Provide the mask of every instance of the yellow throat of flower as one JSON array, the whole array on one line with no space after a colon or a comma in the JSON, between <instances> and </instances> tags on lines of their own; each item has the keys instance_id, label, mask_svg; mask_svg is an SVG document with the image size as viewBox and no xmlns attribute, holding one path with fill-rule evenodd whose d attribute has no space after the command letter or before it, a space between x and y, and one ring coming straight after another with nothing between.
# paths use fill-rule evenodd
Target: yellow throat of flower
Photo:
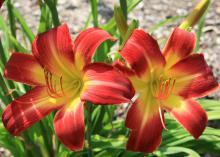
<instances>
[{"instance_id":1,"label":"yellow throat of flower","mask_svg":"<svg viewBox=\"0 0 220 157\"><path fill-rule=\"evenodd\" d=\"M83 83L81 78L77 77L72 78L67 80L62 76L58 77L50 72L46 70L44 70L45 78L47 89L48 95L53 98L57 98L66 96L70 97L74 95L79 95L80 92L83 86Z\"/></svg>"}]
</instances>

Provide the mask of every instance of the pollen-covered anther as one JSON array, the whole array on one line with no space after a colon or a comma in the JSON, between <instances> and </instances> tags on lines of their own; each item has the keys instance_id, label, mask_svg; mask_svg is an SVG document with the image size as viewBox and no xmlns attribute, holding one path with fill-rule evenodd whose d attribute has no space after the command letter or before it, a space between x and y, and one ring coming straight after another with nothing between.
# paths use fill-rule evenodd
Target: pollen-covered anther
<instances>
[{"instance_id":1,"label":"pollen-covered anther","mask_svg":"<svg viewBox=\"0 0 220 157\"><path fill-rule=\"evenodd\" d=\"M176 80L171 78L167 79L168 80L163 80L161 76L160 78L159 85L159 89L157 91L156 98L160 100L165 99L167 99L172 93Z\"/></svg>"},{"instance_id":2,"label":"pollen-covered anther","mask_svg":"<svg viewBox=\"0 0 220 157\"><path fill-rule=\"evenodd\" d=\"M59 81L53 77L53 74L45 69L44 70L45 78L47 89L48 95L51 97L56 98L61 97L65 95L63 88L63 80L62 75L59 79ZM57 87L60 86L60 88Z\"/></svg>"}]
</instances>

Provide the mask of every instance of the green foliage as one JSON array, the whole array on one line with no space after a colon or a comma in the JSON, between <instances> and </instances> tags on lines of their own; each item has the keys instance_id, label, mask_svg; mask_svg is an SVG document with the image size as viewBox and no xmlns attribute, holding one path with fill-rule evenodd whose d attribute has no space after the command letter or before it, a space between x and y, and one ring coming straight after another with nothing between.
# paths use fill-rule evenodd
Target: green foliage
<instances>
[{"instance_id":1,"label":"green foliage","mask_svg":"<svg viewBox=\"0 0 220 157\"><path fill-rule=\"evenodd\" d=\"M93 22L94 27L98 27L99 23L98 25L98 13L97 6L98 8L97 1L98 0L91 0L91 8L92 12Z\"/></svg>"},{"instance_id":2,"label":"green foliage","mask_svg":"<svg viewBox=\"0 0 220 157\"><path fill-rule=\"evenodd\" d=\"M79 152L72 152L66 149L59 141L54 133L53 124L54 112L26 131L21 136L15 137L11 136L5 129L0 120L0 146L10 151L13 156L26 157L50 157L54 156L59 157L87 157L89 152L90 156L101 157L140 157L153 156L164 157L189 156L196 157L206 153L217 155L220 154L220 129L216 129L209 126L199 140L195 141L184 129L166 114L166 124L168 131L163 131L163 142L158 150L151 154L146 154L134 152L129 152L124 149L128 138L129 131L124 124L124 119L118 119L115 115L117 107L108 105L104 106L94 105L89 107L91 115L85 112L85 117L87 126L86 130L87 132L85 146L84 150ZM8 18L6 21L0 14L0 29L3 33L0 40L0 117L5 106L11 102L15 98L23 94L28 90L27 86L7 80L3 76L4 67L13 50L24 53L31 53L27 47L26 40L31 44L34 39L34 34L25 19L21 16L20 11L15 8L11 0L7 0L6 4L7 6ZM132 11L142 0L120 0L120 7L115 7L115 16L110 19L105 25L100 25L98 19L98 0L91 0L91 12L83 29L90 26L99 27L109 32L117 38L122 38L121 45L122 47L135 28L138 28L138 21L133 19L131 23L127 24L128 13ZM39 34L55 26L60 25L59 15L57 11L57 0L47 0L45 1L39 0L39 6L41 13L39 23L37 27ZM220 102L215 100L201 99L198 101L207 112L208 116L210 122L220 120ZM115 43L109 41L102 44L97 51L94 57L94 61L103 61L109 63L113 63L108 54ZM151 33L163 26L171 23L186 16L172 16L152 26L148 31ZM18 24L22 29L23 41L17 41L15 24ZM200 39L204 25L205 15L199 22L197 33L197 38ZM199 48L199 39L197 43L196 52ZM88 145L92 145L92 151L91 149ZM14 90L13 94L9 93Z\"/></svg>"}]
</instances>

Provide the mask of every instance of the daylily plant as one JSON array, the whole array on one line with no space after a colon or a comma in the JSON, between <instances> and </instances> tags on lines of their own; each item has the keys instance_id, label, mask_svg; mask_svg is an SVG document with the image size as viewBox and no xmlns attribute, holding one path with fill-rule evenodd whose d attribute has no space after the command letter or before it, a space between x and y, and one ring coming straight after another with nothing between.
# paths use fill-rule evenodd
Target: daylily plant
<instances>
[{"instance_id":1,"label":"daylily plant","mask_svg":"<svg viewBox=\"0 0 220 157\"><path fill-rule=\"evenodd\" d=\"M58 110L54 119L54 128L58 137L65 146L74 151L77 151L82 149L84 145L84 116L83 109L86 101L98 104L117 104L129 102L135 93L129 80L111 66L103 63L91 63L92 56L99 45L107 39L114 40L108 33L103 30L96 28L90 28L80 33L74 42L72 42L70 34L67 25L63 25L50 30L37 36L32 45L32 49L33 55L21 53L13 53L6 66L5 71L5 78L24 83L34 87L29 92L13 101L4 111L2 118L4 124L6 128L11 134L16 136L54 110Z\"/></svg>"},{"instance_id":2,"label":"daylily plant","mask_svg":"<svg viewBox=\"0 0 220 157\"><path fill-rule=\"evenodd\" d=\"M142 30L135 29L120 53L125 60L116 62L115 66L119 68L123 73L127 74L133 85L138 98L134 102L127 113L126 122L126 126L132 130L127 144L127 149L132 151L149 152L153 152L160 144L162 140L161 136L162 130L166 128L164 120L164 111L167 111L173 117L197 140L205 129L207 122L207 117L206 113L194 99L202 97L217 89L219 86L211 70L206 63L202 54L193 54L193 50L195 47L196 37L194 33L188 32L179 28L175 28L172 33L161 54L161 52L157 43L150 35Z\"/></svg>"}]
</instances>

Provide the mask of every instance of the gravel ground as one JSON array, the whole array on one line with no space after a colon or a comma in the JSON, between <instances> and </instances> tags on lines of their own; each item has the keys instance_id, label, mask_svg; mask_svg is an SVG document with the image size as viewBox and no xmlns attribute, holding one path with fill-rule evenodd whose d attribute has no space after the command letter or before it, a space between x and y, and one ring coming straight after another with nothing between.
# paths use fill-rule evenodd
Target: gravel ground
<instances>
[{"instance_id":1,"label":"gravel ground","mask_svg":"<svg viewBox=\"0 0 220 157\"><path fill-rule=\"evenodd\" d=\"M192 10L193 6L200 0L184 0L180 1L172 0L143 0L135 9L132 13L129 14L129 20L134 19L138 19L140 22L140 27L147 31L154 25L161 21L173 15L186 15L188 11ZM205 27L203 31L203 35L201 41L201 47L200 52L203 52L208 63L213 69L215 75L220 82L220 29L220 0L215 0L212 4L206 18ZM62 23L67 23L70 27L71 33L74 35L78 33L83 27L89 15L90 9L90 4L87 2L90 0L58 0L58 10L60 19ZM16 8L20 11L31 28L36 34L40 13L39 8L37 4L37 0L16 0L15 4ZM113 15L113 9L114 5L118 3L118 1L106 0L100 0L99 5L99 20L101 24L105 24ZM158 41L165 41L169 35L173 27L177 26L181 22L180 20L173 23L160 28L156 31L153 34L156 39L164 39ZM209 96L216 99L220 99L220 91L217 91ZM2 13L5 18L7 18L5 8L5 4L2 9Z\"/></svg>"}]
</instances>

